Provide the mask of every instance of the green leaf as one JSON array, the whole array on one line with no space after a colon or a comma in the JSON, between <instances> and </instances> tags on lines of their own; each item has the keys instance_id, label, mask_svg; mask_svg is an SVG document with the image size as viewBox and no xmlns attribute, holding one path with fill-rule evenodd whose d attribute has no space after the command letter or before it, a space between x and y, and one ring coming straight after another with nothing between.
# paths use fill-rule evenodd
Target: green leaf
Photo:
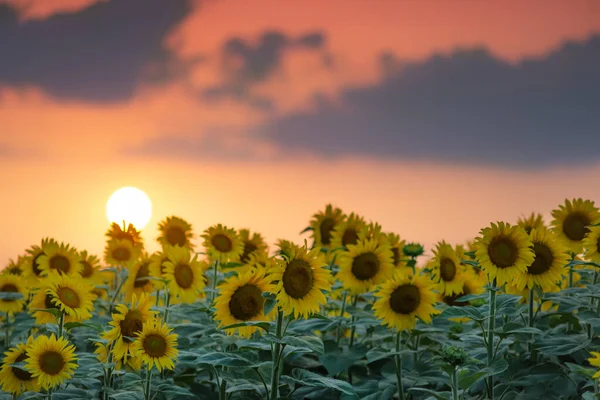
<instances>
[{"instance_id":1,"label":"green leaf","mask_svg":"<svg viewBox=\"0 0 600 400\"><path fill-rule=\"evenodd\" d=\"M396 355L401 355L403 356L408 354L412 354L415 352L412 350L402 350L397 352L382 348L376 348L368 351L366 355L367 361L369 364L377 361L385 359L390 358Z\"/></svg>"},{"instance_id":2,"label":"green leaf","mask_svg":"<svg viewBox=\"0 0 600 400\"><path fill-rule=\"evenodd\" d=\"M187 389L173 384L162 384L158 386L157 391L160 392L165 393L169 399L184 397L197 397Z\"/></svg>"},{"instance_id":3,"label":"green leaf","mask_svg":"<svg viewBox=\"0 0 600 400\"><path fill-rule=\"evenodd\" d=\"M257 327L264 330L268 332L271 325L271 323L263 321L245 321L247 322L243 322L230 325L220 328L223 330L232 329L240 327L246 327L248 326Z\"/></svg>"},{"instance_id":4,"label":"green leaf","mask_svg":"<svg viewBox=\"0 0 600 400\"><path fill-rule=\"evenodd\" d=\"M572 354L589 346L591 342L585 334L580 334L565 336L557 335L549 336L539 340L535 343L537 349L542 353L547 355L556 356Z\"/></svg>"},{"instance_id":5,"label":"green leaf","mask_svg":"<svg viewBox=\"0 0 600 400\"><path fill-rule=\"evenodd\" d=\"M462 370L459 374L459 386L464 390L466 390L473 385L481 380L491 376L497 375L507 370L509 366L508 362L502 358L498 358L488 367L486 367L474 373L470 371Z\"/></svg>"},{"instance_id":6,"label":"green leaf","mask_svg":"<svg viewBox=\"0 0 600 400\"><path fill-rule=\"evenodd\" d=\"M299 351L306 350L309 352L314 352L318 354L324 354L324 346L322 341L319 337L315 336L286 336L282 338L278 338L275 336L267 333L264 337L268 340L274 343L285 344L285 345L293 347L295 351Z\"/></svg>"},{"instance_id":7,"label":"green leaf","mask_svg":"<svg viewBox=\"0 0 600 400\"><path fill-rule=\"evenodd\" d=\"M276 297L274 294L266 292L265 292L261 295L265 298L265 302L263 306L263 313L265 316L269 314L277 304Z\"/></svg>"},{"instance_id":8,"label":"green leaf","mask_svg":"<svg viewBox=\"0 0 600 400\"><path fill-rule=\"evenodd\" d=\"M24 297L22 293L18 292L0 292L0 300L22 300Z\"/></svg>"},{"instance_id":9,"label":"green leaf","mask_svg":"<svg viewBox=\"0 0 600 400\"><path fill-rule=\"evenodd\" d=\"M596 369L588 368L579 365L566 362L565 364L569 369L570 371L581 375L586 377L592 380L592 376L598 371Z\"/></svg>"},{"instance_id":10,"label":"green leaf","mask_svg":"<svg viewBox=\"0 0 600 400\"><path fill-rule=\"evenodd\" d=\"M413 392L421 392L429 394L439 400L449 400L451 395L449 392L440 392L424 388L414 387L416 388L409 388L408 391Z\"/></svg>"},{"instance_id":11,"label":"green leaf","mask_svg":"<svg viewBox=\"0 0 600 400\"><path fill-rule=\"evenodd\" d=\"M358 398L357 394L353 386L347 382L323 376L301 369L294 369L292 372L292 376L297 382L310 387L319 387L333 389L345 394L348 395L354 396Z\"/></svg>"},{"instance_id":12,"label":"green leaf","mask_svg":"<svg viewBox=\"0 0 600 400\"><path fill-rule=\"evenodd\" d=\"M252 367L257 363L249 359L238 353L211 352L202 355L197 358L196 362L202 364L206 364L215 366L234 367Z\"/></svg>"},{"instance_id":13,"label":"green leaf","mask_svg":"<svg viewBox=\"0 0 600 400\"><path fill-rule=\"evenodd\" d=\"M98 332L102 332L104 330L102 326L87 323L77 322L68 322L64 324L64 328L68 331L72 330L74 328L80 327L84 327L89 328Z\"/></svg>"}]
</instances>

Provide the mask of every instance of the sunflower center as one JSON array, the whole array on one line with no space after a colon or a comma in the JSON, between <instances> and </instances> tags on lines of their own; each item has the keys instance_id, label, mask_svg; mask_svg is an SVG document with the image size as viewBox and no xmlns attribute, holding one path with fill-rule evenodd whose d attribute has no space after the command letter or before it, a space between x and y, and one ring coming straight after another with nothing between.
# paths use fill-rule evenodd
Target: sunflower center
<instances>
[{"instance_id":1,"label":"sunflower center","mask_svg":"<svg viewBox=\"0 0 600 400\"><path fill-rule=\"evenodd\" d=\"M74 290L68 287L60 287L57 292L59 300L67 306L72 308L76 308L80 307L81 303L80 297L78 295Z\"/></svg>"},{"instance_id":2,"label":"sunflower center","mask_svg":"<svg viewBox=\"0 0 600 400\"><path fill-rule=\"evenodd\" d=\"M294 259L288 263L282 278L284 288L286 293L293 298L297 299L302 298L310 292L313 287L314 279L313 271L309 263L300 259Z\"/></svg>"},{"instance_id":3,"label":"sunflower center","mask_svg":"<svg viewBox=\"0 0 600 400\"><path fill-rule=\"evenodd\" d=\"M227 253L231 251L233 247L233 243L229 237L223 234L217 234L215 235L214 235L211 241L212 245L214 246L216 250L222 253Z\"/></svg>"},{"instance_id":4,"label":"sunflower center","mask_svg":"<svg viewBox=\"0 0 600 400\"><path fill-rule=\"evenodd\" d=\"M131 257L131 252L128 248L124 247L116 247L112 252L112 257L116 260L120 262L122 262L129 261Z\"/></svg>"},{"instance_id":5,"label":"sunflower center","mask_svg":"<svg viewBox=\"0 0 600 400\"><path fill-rule=\"evenodd\" d=\"M135 334L142 331L143 325L143 318L142 313L138 310L133 309L127 312L123 320L122 319L119 323L124 342L129 342L133 341L130 338L135 338Z\"/></svg>"},{"instance_id":6,"label":"sunflower center","mask_svg":"<svg viewBox=\"0 0 600 400\"><path fill-rule=\"evenodd\" d=\"M70 262L68 258L62 255L55 255L50 258L49 263L50 268L56 270L65 274L68 274L70 270Z\"/></svg>"},{"instance_id":7,"label":"sunflower center","mask_svg":"<svg viewBox=\"0 0 600 400\"><path fill-rule=\"evenodd\" d=\"M84 278L88 278L92 276L94 271L93 267L92 266L89 262L84 260L85 261L81 261L81 263L83 266L83 271L81 272L81 276Z\"/></svg>"},{"instance_id":8,"label":"sunflower center","mask_svg":"<svg viewBox=\"0 0 600 400\"><path fill-rule=\"evenodd\" d=\"M538 275L542 274L550 269L554 260L554 256L552 252L549 247L541 243L534 243L533 249L534 251L534 260L532 264L528 267L528 273L531 275Z\"/></svg>"},{"instance_id":9,"label":"sunflower center","mask_svg":"<svg viewBox=\"0 0 600 400\"><path fill-rule=\"evenodd\" d=\"M14 293L19 292L18 288L15 285L11 284L5 284L0 288L0 292L9 292ZM3 302L10 302L15 301L14 299L3 299Z\"/></svg>"},{"instance_id":10,"label":"sunflower center","mask_svg":"<svg viewBox=\"0 0 600 400\"><path fill-rule=\"evenodd\" d=\"M32 374L27 371L23 369L16 367L12 367L12 373L21 381L29 381L33 379ZM19 355L15 361L15 363L26 361L28 357L24 352L23 354Z\"/></svg>"},{"instance_id":11,"label":"sunflower center","mask_svg":"<svg viewBox=\"0 0 600 400\"><path fill-rule=\"evenodd\" d=\"M229 309L232 315L238 320L247 321L258 315L263 311L264 299L262 296L262 291L256 286L247 284L240 287L233 293L229 303Z\"/></svg>"},{"instance_id":12,"label":"sunflower center","mask_svg":"<svg viewBox=\"0 0 600 400\"><path fill-rule=\"evenodd\" d=\"M150 357L157 358L162 357L166 354L167 348L167 343L164 337L156 334L151 334L146 337L143 342L143 347L145 351Z\"/></svg>"},{"instance_id":13,"label":"sunflower center","mask_svg":"<svg viewBox=\"0 0 600 400\"><path fill-rule=\"evenodd\" d=\"M177 245L182 247L186 245L187 241L187 237L185 231L179 227L172 226L168 229L165 234L167 242L173 246Z\"/></svg>"},{"instance_id":14,"label":"sunflower center","mask_svg":"<svg viewBox=\"0 0 600 400\"><path fill-rule=\"evenodd\" d=\"M584 214L575 212L568 215L565 219L562 226L564 234L572 241L581 241L589 231L589 229L585 227L591 223L588 217Z\"/></svg>"},{"instance_id":15,"label":"sunflower center","mask_svg":"<svg viewBox=\"0 0 600 400\"><path fill-rule=\"evenodd\" d=\"M32 267L34 272L36 276L40 276L42 271L41 270L39 267L39 263L37 261L40 256L44 255L44 253L40 253L33 258L32 263Z\"/></svg>"},{"instance_id":16,"label":"sunflower center","mask_svg":"<svg viewBox=\"0 0 600 400\"><path fill-rule=\"evenodd\" d=\"M443 281L449 282L453 280L456 274L456 266L454 262L450 259L448 258L442 258L440 262L440 274Z\"/></svg>"},{"instance_id":17,"label":"sunflower center","mask_svg":"<svg viewBox=\"0 0 600 400\"><path fill-rule=\"evenodd\" d=\"M333 218L327 217L322 220L320 227L319 225L319 228L321 237L321 241L323 245L329 245L331 241L331 233L335 225L335 221Z\"/></svg>"},{"instance_id":18,"label":"sunflower center","mask_svg":"<svg viewBox=\"0 0 600 400\"><path fill-rule=\"evenodd\" d=\"M136 277L134 283L134 287L136 288L140 288L144 286L149 281L148 276L149 278L149 262L144 262L140 267L136 275Z\"/></svg>"},{"instance_id":19,"label":"sunflower center","mask_svg":"<svg viewBox=\"0 0 600 400\"><path fill-rule=\"evenodd\" d=\"M358 241L358 234L356 230L351 228L345 230L342 237L342 245L344 246L351 245L355 245Z\"/></svg>"},{"instance_id":20,"label":"sunflower center","mask_svg":"<svg viewBox=\"0 0 600 400\"><path fill-rule=\"evenodd\" d=\"M60 308L51 301L55 298L52 295L48 294L46 294L44 302L46 310L47 309L58 309Z\"/></svg>"},{"instance_id":21,"label":"sunflower center","mask_svg":"<svg viewBox=\"0 0 600 400\"><path fill-rule=\"evenodd\" d=\"M379 271L380 263L379 259L376 254L371 252L367 252L359 255L355 258L352 263L352 273L358 280L365 281L370 279L376 276Z\"/></svg>"},{"instance_id":22,"label":"sunflower center","mask_svg":"<svg viewBox=\"0 0 600 400\"><path fill-rule=\"evenodd\" d=\"M39 361L40 369L45 373L49 375L56 375L60 373L63 369L65 363L61 354L61 353L54 351L47 351L40 356Z\"/></svg>"},{"instance_id":23,"label":"sunflower center","mask_svg":"<svg viewBox=\"0 0 600 400\"><path fill-rule=\"evenodd\" d=\"M402 314L409 314L417 309L421 301L420 291L418 287L412 284L404 284L395 289L391 294L389 301L391 309L397 313Z\"/></svg>"},{"instance_id":24,"label":"sunflower center","mask_svg":"<svg viewBox=\"0 0 600 400\"><path fill-rule=\"evenodd\" d=\"M518 251L517 247L513 241L506 237L497 237L492 240L488 248L488 254L491 261L497 268L506 268L514 265L518 257Z\"/></svg>"},{"instance_id":25,"label":"sunflower center","mask_svg":"<svg viewBox=\"0 0 600 400\"><path fill-rule=\"evenodd\" d=\"M394 266L397 266L399 264L400 260L400 251L398 247L392 247L393 260Z\"/></svg>"},{"instance_id":26,"label":"sunflower center","mask_svg":"<svg viewBox=\"0 0 600 400\"><path fill-rule=\"evenodd\" d=\"M250 258L250 254L251 254L259 248L251 241L247 241L245 242L244 243L244 249L242 254L240 258L241 263L246 263L248 262Z\"/></svg>"},{"instance_id":27,"label":"sunflower center","mask_svg":"<svg viewBox=\"0 0 600 400\"><path fill-rule=\"evenodd\" d=\"M184 289L188 289L192 286L194 279L194 273L190 266L186 264L180 263L175 267L174 272L174 276L178 286Z\"/></svg>"}]
</instances>

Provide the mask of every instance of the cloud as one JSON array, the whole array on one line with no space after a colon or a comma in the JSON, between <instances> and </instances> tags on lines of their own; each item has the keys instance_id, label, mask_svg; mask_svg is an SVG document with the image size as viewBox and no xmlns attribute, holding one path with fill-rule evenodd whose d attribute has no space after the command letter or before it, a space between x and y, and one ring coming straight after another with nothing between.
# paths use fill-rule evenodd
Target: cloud
<instances>
[{"instance_id":1,"label":"cloud","mask_svg":"<svg viewBox=\"0 0 600 400\"><path fill-rule=\"evenodd\" d=\"M268 140L286 152L307 151L326 157L351 156L356 155L374 158L436 160L446 162L486 164L505 166L540 166L592 162L600 159L600 117L598 110L600 99L600 35L579 43L569 42L544 56L511 64L495 57L484 49L457 50L450 55L435 55L422 62L402 63L389 54L383 54L380 60L383 78L378 83L367 86L345 88L335 101L321 98L312 110L294 113L269 120L252 130L257 139Z\"/></svg>"},{"instance_id":2,"label":"cloud","mask_svg":"<svg viewBox=\"0 0 600 400\"><path fill-rule=\"evenodd\" d=\"M125 100L132 95L137 84L144 79L145 70L149 65L157 76L149 76L154 82L178 71L173 65L172 55L163 46L163 40L166 34L191 11L190 0L114 0L100 2L75 12L54 14L46 19L19 22L16 10L7 5L0 5L0 85L17 86L37 86L57 98L105 102Z\"/></svg>"}]
</instances>

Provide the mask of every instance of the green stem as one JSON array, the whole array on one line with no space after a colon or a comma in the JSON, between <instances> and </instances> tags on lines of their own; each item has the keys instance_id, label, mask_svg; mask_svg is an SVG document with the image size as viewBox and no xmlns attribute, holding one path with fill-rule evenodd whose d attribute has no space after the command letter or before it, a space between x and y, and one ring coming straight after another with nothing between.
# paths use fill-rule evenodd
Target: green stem
<instances>
[{"instance_id":1,"label":"green stem","mask_svg":"<svg viewBox=\"0 0 600 400\"><path fill-rule=\"evenodd\" d=\"M151 399L150 394L151 381L152 373L152 369L148 369L146 377L144 395L145 396L144 398L145 400L149 400Z\"/></svg>"},{"instance_id":2,"label":"green stem","mask_svg":"<svg viewBox=\"0 0 600 400\"><path fill-rule=\"evenodd\" d=\"M574 274L573 267L571 266L569 267L568 278L568 282L569 288L572 288L573 286Z\"/></svg>"},{"instance_id":3,"label":"green stem","mask_svg":"<svg viewBox=\"0 0 600 400\"><path fill-rule=\"evenodd\" d=\"M342 331L342 322L345 311L346 305L347 293L345 290L343 294L341 309L340 314L340 321L337 330L337 345L339 348L340 339L341 341Z\"/></svg>"},{"instance_id":4,"label":"green stem","mask_svg":"<svg viewBox=\"0 0 600 400\"><path fill-rule=\"evenodd\" d=\"M166 292L165 301L165 310L163 320L164 323L168 323L169 310L170 304L171 294L170 296L170 292L167 288Z\"/></svg>"},{"instance_id":5,"label":"green stem","mask_svg":"<svg viewBox=\"0 0 600 400\"><path fill-rule=\"evenodd\" d=\"M487 334L488 338L487 345L487 363L488 367L491 367L494 357L494 336L496 313L496 288L497 282L495 277L489 289L489 313L488 330ZM488 397L490 400L494 400L494 377L490 376L488 379Z\"/></svg>"},{"instance_id":6,"label":"green stem","mask_svg":"<svg viewBox=\"0 0 600 400\"><path fill-rule=\"evenodd\" d=\"M532 287L529 291L528 302L529 302L528 307L528 325L531 329L534 327L535 319L534 309L535 303L534 291ZM536 335L532 334L532 342L528 344L528 348L530 353L531 360L535 363L535 355L534 344L535 336Z\"/></svg>"},{"instance_id":7,"label":"green stem","mask_svg":"<svg viewBox=\"0 0 600 400\"><path fill-rule=\"evenodd\" d=\"M63 336L64 324L64 317L65 313L61 311L61 315L59 319L58 330L58 336L59 338Z\"/></svg>"},{"instance_id":8,"label":"green stem","mask_svg":"<svg viewBox=\"0 0 600 400\"><path fill-rule=\"evenodd\" d=\"M399 400L404 400L405 398L404 394L404 390L402 382L402 357L400 354L396 354L394 358L396 374L398 388ZM402 332L400 331L396 334L395 341L395 345L396 353L400 351L401 340L401 336Z\"/></svg>"},{"instance_id":9,"label":"green stem","mask_svg":"<svg viewBox=\"0 0 600 400\"><path fill-rule=\"evenodd\" d=\"M210 304L211 306L216 296L216 292L215 294L218 278L218 271L219 261L218 259L214 261L213 272L213 277L211 287L212 290L210 296Z\"/></svg>"},{"instance_id":10,"label":"green stem","mask_svg":"<svg viewBox=\"0 0 600 400\"><path fill-rule=\"evenodd\" d=\"M51 387L49 390L48 388L47 394L47 398L48 400L52 400L52 396L53 390Z\"/></svg>"},{"instance_id":11,"label":"green stem","mask_svg":"<svg viewBox=\"0 0 600 400\"><path fill-rule=\"evenodd\" d=\"M159 304L160 294L160 290L159 288L156 292L156 301L155 305L157 308Z\"/></svg>"},{"instance_id":12,"label":"green stem","mask_svg":"<svg viewBox=\"0 0 600 400\"><path fill-rule=\"evenodd\" d=\"M458 367L455 366L452 372L452 399L455 400L459 400L459 396L458 377Z\"/></svg>"},{"instance_id":13,"label":"green stem","mask_svg":"<svg viewBox=\"0 0 600 400\"><path fill-rule=\"evenodd\" d=\"M254 368L252 369L256 372L260 379L263 385L265 390L266 400L270 400L269 391L268 387L265 380L263 376L258 369L259 368Z\"/></svg>"},{"instance_id":14,"label":"green stem","mask_svg":"<svg viewBox=\"0 0 600 400\"><path fill-rule=\"evenodd\" d=\"M10 316L8 312L6 313L5 326L5 348L8 349L10 344Z\"/></svg>"},{"instance_id":15,"label":"green stem","mask_svg":"<svg viewBox=\"0 0 600 400\"><path fill-rule=\"evenodd\" d=\"M122 287L125 282L125 280L120 280L122 279L118 278L119 284L115 291L112 298L111 299L110 303L109 312L111 312L112 314L114 304L120 292ZM120 272L121 271L117 272L117 276L120 276Z\"/></svg>"},{"instance_id":16,"label":"green stem","mask_svg":"<svg viewBox=\"0 0 600 400\"><path fill-rule=\"evenodd\" d=\"M219 399L222 400L226 400L226 391L227 381L224 379L222 379L221 382L219 389Z\"/></svg>"},{"instance_id":17,"label":"green stem","mask_svg":"<svg viewBox=\"0 0 600 400\"><path fill-rule=\"evenodd\" d=\"M353 347L356 328L355 324L357 319L354 315L353 315L351 320L352 324L350 339L349 344L349 350ZM353 299L353 308L356 308L358 300L358 295L355 295Z\"/></svg>"},{"instance_id":18,"label":"green stem","mask_svg":"<svg viewBox=\"0 0 600 400\"><path fill-rule=\"evenodd\" d=\"M272 365L271 388L270 400L277 400L278 398L279 375L280 373L279 369L281 360L281 343L275 343L272 355L273 367ZM281 340L282 332L284 315L283 317L283 311L279 310L277 315L276 328L276 337Z\"/></svg>"}]
</instances>

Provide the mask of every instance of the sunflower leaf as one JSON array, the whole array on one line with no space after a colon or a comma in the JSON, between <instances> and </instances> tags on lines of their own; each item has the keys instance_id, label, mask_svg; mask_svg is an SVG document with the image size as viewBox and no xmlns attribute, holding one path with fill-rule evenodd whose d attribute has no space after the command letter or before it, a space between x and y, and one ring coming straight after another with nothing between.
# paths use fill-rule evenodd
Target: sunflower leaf
<instances>
[{"instance_id":1,"label":"sunflower leaf","mask_svg":"<svg viewBox=\"0 0 600 400\"><path fill-rule=\"evenodd\" d=\"M268 332L271 326L271 323L263 321L245 321L247 322L243 322L230 325L220 328L223 330L232 329L240 327L257 327L264 330Z\"/></svg>"},{"instance_id":2,"label":"sunflower leaf","mask_svg":"<svg viewBox=\"0 0 600 400\"><path fill-rule=\"evenodd\" d=\"M74 328L81 327L85 327L94 330L98 332L102 332L103 331L103 327L96 325L88 323L76 322L68 322L64 324L64 328L68 331L72 330Z\"/></svg>"},{"instance_id":3,"label":"sunflower leaf","mask_svg":"<svg viewBox=\"0 0 600 400\"><path fill-rule=\"evenodd\" d=\"M294 369L292 372L293 379L297 382L306 386L333 389L348 395L358 398L356 391L352 385L347 382L323 376L301 369Z\"/></svg>"}]
</instances>

